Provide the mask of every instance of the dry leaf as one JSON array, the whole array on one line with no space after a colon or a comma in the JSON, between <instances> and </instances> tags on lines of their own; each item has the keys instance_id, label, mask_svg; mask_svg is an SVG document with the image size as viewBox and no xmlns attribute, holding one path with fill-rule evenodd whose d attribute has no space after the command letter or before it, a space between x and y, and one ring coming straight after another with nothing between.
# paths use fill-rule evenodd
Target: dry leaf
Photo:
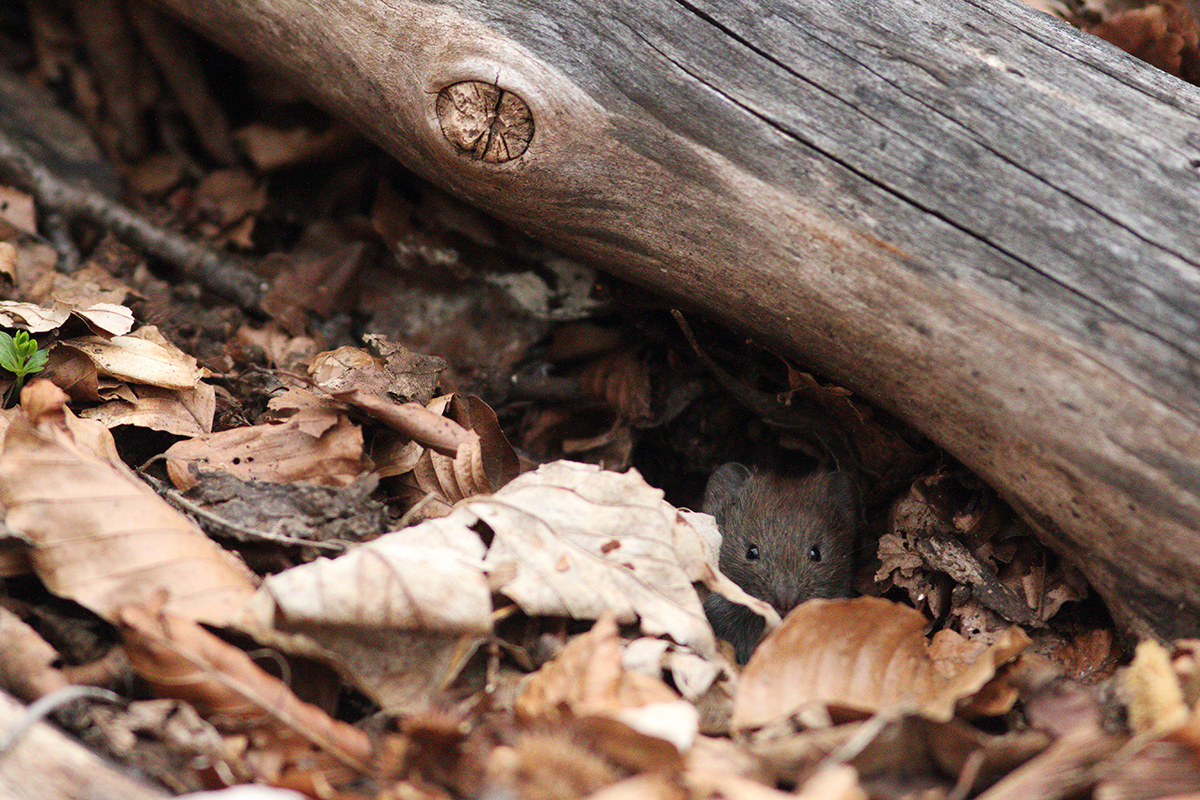
<instances>
[{"instance_id":1,"label":"dry leaf","mask_svg":"<svg viewBox=\"0 0 1200 800\"><path fill-rule=\"evenodd\" d=\"M1008 774L986 791L977 796L977 800L1027 800L1031 798L1061 798L1082 795L1083 791L1095 783L1104 762L1108 760L1125 741L1126 737L1107 734L1095 728L1087 728L1069 734L1059 739L1043 752Z\"/></svg>"},{"instance_id":2,"label":"dry leaf","mask_svg":"<svg viewBox=\"0 0 1200 800\"><path fill-rule=\"evenodd\" d=\"M715 573L715 556L709 553L708 568L684 561L680 556L704 551L698 535L664 499L662 491L649 486L634 469L624 474L600 471L595 466L556 461L515 479L494 496L465 504L495 535L484 563L497 575L510 569L512 578L493 588L516 602L527 613L594 619L611 610L619 622L630 623L640 619L642 630L649 635L666 635L708 657L715 655L715 641L692 583L696 572ZM691 544L681 547L676 541L691 538Z\"/></svg>"},{"instance_id":3,"label":"dry leaf","mask_svg":"<svg viewBox=\"0 0 1200 800\"><path fill-rule=\"evenodd\" d=\"M201 379L209 374L207 370L198 366L196 360L164 340L151 328L142 328L134 334L107 339L97 336L80 337L60 342L60 346L70 347L86 355L95 365L99 373L132 382L172 389L193 389Z\"/></svg>"},{"instance_id":4,"label":"dry leaf","mask_svg":"<svg viewBox=\"0 0 1200 800\"><path fill-rule=\"evenodd\" d=\"M0 640L5 644L0 650L0 686L3 690L28 703L68 685L68 681L61 671L53 666L60 658L59 653L12 611L0 605Z\"/></svg>"},{"instance_id":5,"label":"dry leaf","mask_svg":"<svg viewBox=\"0 0 1200 800\"><path fill-rule=\"evenodd\" d=\"M1126 10L1109 17L1098 24L1084 27L1089 32L1162 70L1180 77L1185 56L1195 60L1198 41L1200 37L1188 11L1173 3L1155 3L1145 7Z\"/></svg>"},{"instance_id":6,"label":"dry leaf","mask_svg":"<svg viewBox=\"0 0 1200 800\"><path fill-rule=\"evenodd\" d=\"M592 361L579 375L580 388L617 411L624 420L643 421L651 416L651 386L648 365L638 356L637 347L632 347L606 354Z\"/></svg>"},{"instance_id":7,"label":"dry leaf","mask_svg":"<svg viewBox=\"0 0 1200 800\"><path fill-rule=\"evenodd\" d=\"M612 718L643 734L669 742L683 753L689 748L698 734L699 715L695 707L684 701L658 678L625 670L622 664L621 641L612 615L605 615L593 626L592 630L569 643L554 661L548 663L530 677L514 706L515 711L527 719L545 716L556 717L565 712L577 717L596 715Z\"/></svg>"},{"instance_id":8,"label":"dry leaf","mask_svg":"<svg viewBox=\"0 0 1200 800\"><path fill-rule=\"evenodd\" d=\"M77 313L79 309L86 309L93 306L108 307L122 307L127 298L137 293L95 263L89 262L81 269L68 276L53 270L31 270L35 275L26 275L24 269L21 274L22 286L28 286L26 293L31 300L45 304L61 302L66 304ZM100 246L110 249L118 247L109 240L104 240ZM110 333L123 334L129 331L114 330ZM125 312L114 312L123 317Z\"/></svg>"},{"instance_id":9,"label":"dry leaf","mask_svg":"<svg viewBox=\"0 0 1200 800\"><path fill-rule=\"evenodd\" d=\"M677 647L667 640L655 638L642 637L627 643L621 660L626 669L653 677L671 675L671 685L685 698L694 702L703 696L721 677L732 682L736 677L730 665L703 658L689 650Z\"/></svg>"},{"instance_id":10,"label":"dry leaf","mask_svg":"<svg viewBox=\"0 0 1200 800\"><path fill-rule=\"evenodd\" d=\"M253 479L279 482L302 481L325 485L342 486L349 485L364 472L362 430L352 423L337 403L319 398L306 390L294 389L270 402L269 407L278 412L293 407L296 412L280 422L228 430L178 442L166 451L168 473L177 488L188 489L195 483L190 470L217 470L227 472L245 480Z\"/></svg>"},{"instance_id":11,"label":"dry leaf","mask_svg":"<svg viewBox=\"0 0 1200 800\"><path fill-rule=\"evenodd\" d=\"M299 242L289 252L272 254L268 258L266 267L274 272L274 277L262 305L263 309L293 335L303 333L307 327L309 311L326 318L366 283L358 275L374 254L374 247L364 239L361 232L346 224L320 219L308 228Z\"/></svg>"},{"instance_id":12,"label":"dry leaf","mask_svg":"<svg viewBox=\"0 0 1200 800\"><path fill-rule=\"evenodd\" d=\"M127 334L132 330L135 321L131 310L124 306L112 303L102 303L94 303L86 308L73 308L72 313L86 323L93 333L120 336Z\"/></svg>"},{"instance_id":13,"label":"dry leaf","mask_svg":"<svg viewBox=\"0 0 1200 800\"><path fill-rule=\"evenodd\" d=\"M5 225L17 232L37 236L35 205L31 195L9 186L0 185L0 238L10 238L9 234L5 232Z\"/></svg>"},{"instance_id":14,"label":"dry leaf","mask_svg":"<svg viewBox=\"0 0 1200 800\"><path fill-rule=\"evenodd\" d=\"M411 462L412 474L408 480L409 501L420 504L421 518L437 517L449 513L454 504L466 498L494 492L518 474L519 461L490 407L476 396L445 395L432 399L427 408L413 402L397 403L353 389L337 396L400 432L408 434L416 442L428 448L420 452L407 449L396 441L381 452L391 475L405 462Z\"/></svg>"},{"instance_id":15,"label":"dry leaf","mask_svg":"<svg viewBox=\"0 0 1200 800\"><path fill-rule=\"evenodd\" d=\"M259 122L254 122L239 129L233 133L233 139L259 172L268 172L328 157L343 151L360 140L358 134L348 125L334 124L321 131L302 126L284 129Z\"/></svg>"},{"instance_id":16,"label":"dry leaf","mask_svg":"<svg viewBox=\"0 0 1200 800\"><path fill-rule=\"evenodd\" d=\"M17 283L17 264L19 257L18 249L11 243L7 241L0 241L0 276L3 276L3 280L12 283Z\"/></svg>"},{"instance_id":17,"label":"dry leaf","mask_svg":"<svg viewBox=\"0 0 1200 800\"><path fill-rule=\"evenodd\" d=\"M167 432L178 436L195 437L211 433L216 407L215 387L206 383L198 383L194 389L180 390L164 389L152 386L140 386L129 390L134 400L117 399L80 412L82 417L99 421L109 428L119 425L131 425Z\"/></svg>"},{"instance_id":18,"label":"dry leaf","mask_svg":"<svg viewBox=\"0 0 1200 800\"><path fill-rule=\"evenodd\" d=\"M1018 628L1013 627L1005 641L984 650L974 660L964 660L962 647L930 646L922 633L928 621L916 610L878 598L866 597L849 600L810 600L791 612L782 625L760 644L739 679L732 720L735 728L752 728L786 718L808 706L819 705L862 713L917 713L935 720L950 720L958 701L973 694L991 678L997 665L1013 658L1029 641Z\"/></svg>"},{"instance_id":19,"label":"dry leaf","mask_svg":"<svg viewBox=\"0 0 1200 800\"><path fill-rule=\"evenodd\" d=\"M39 577L55 593L74 600L111 621L120 605L145 600L164 590L170 594L167 607L176 613L221 626L254 591L254 578L236 557L220 548L137 478L117 458L110 434L98 423L78 419L63 405L67 397L48 381L34 381L21 394L28 419L19 417L9 428L0 451L0 497L8 526L26 536L32 545L29 555Z\"/></svg>"},{"instance_id":20,"label":"dry leaf","mask_svg":"<svg viewBox=\"0 0 1200 800\"><path fill-rule=\"evenodd\" d=\"M564 710L581 717L590 714L614 715L619 710L632 707L674 702L679 696L657 678L625 670L622 664L622 649L615 619L611 614L604 614L589 632L576 638L568 644L555 660L544 666L530 677L515 705L516 712L530 719L542 716L552 716Z\"/></svg>"},{"instance_id":21,"label":"dry leaf","mask_svg":"<svg viewBox=\"0 0 1200 800\"><path fill-rule=\"evenodd\" d=\"M367 771L372 746L366 734L350 725L333 719L318 708L299 700L283 682L267 674L244 653L189 620L164 612L152 613L143 607L130 605L120 609L116 618L131 664L160 696L189 701L204 717L229 730L252 731L271 739L271 750L288 743L299 758L312 758L311 749L295 746L297 738L356 770Z\"/></svg>"},{"instance_id":22,"label":"dry leaf","mask_svg":"<svg viewBox=\"0 0 1200 800\"><path fill-rule=\"evenodd\" d=\"M70 317L70 306L56 301L52 309L33 304L13 301L0 301L0 326L23 329L35 334L58 329Z\"/></svg>"},{"instance_id":23,"label":"dry leaf","mask_svg":"<svg viewBox=\"0 0 1200 800\"><path fill-rule=\"evenodd\" d=\"M491 593L482 569L483 543L469 525L474 518L465 512L387 534L336 559L315 561L269 577L248 607L241 625L259 640L291 651L315 654L335 664L377 702L392 711L428 708L435 694L452 680L491 628Z\"/></svg>"},{"instance_id":24,"label":"dry leaf","mask_svg":"<svg viewBox=\"0 0 1200 800\"><path fill-rule=\"evenodd\" d=\"M323 559L287 570L266 579L255 602L259 622L269 628L283 622L291 632L317 628L348 627L359 629L409 629L445 633L485 635L490 632L492 607L489 587L482 568L483 544L463 523L463 518L441 518L377 538L333 560Z\"/></svg>"},{"instance_id":25,"label":"dry leaf","mask_svg":"<svg viewBox=\"0 0 1200 800\"><path fill-rule=\"evenodd\" d=\"M1133 662L1121 674L1121 687L1127 703L1130 728L1137 734L1161 733L1180 727L1188 718L1190 710L1185 700L1180 682L1172 666L1170 655L1162 645L1152 640L1144 640L1137 645Z\"/></svg>"},{"instance_id":26,"label":"dry leaf","mask_svg":"<svg viewBox=\"0 0 1200 800\"><path fill-rule=\"evenodd\" d=\"M1129 757L1115 756L1107 766L1098 770L1105 777L1095 786L1094 797L1098 800L1147 800L1154 798L1181 800L1196 798L1200 793L1200 766L1191 741L1154 740L1146 743Z\"/></svg>"}]
</instances>

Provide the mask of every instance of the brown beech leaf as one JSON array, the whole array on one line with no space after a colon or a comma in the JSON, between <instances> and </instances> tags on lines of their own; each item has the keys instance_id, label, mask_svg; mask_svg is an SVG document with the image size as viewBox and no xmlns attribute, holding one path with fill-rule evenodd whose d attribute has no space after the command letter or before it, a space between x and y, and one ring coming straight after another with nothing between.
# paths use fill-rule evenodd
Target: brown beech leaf
<instances>
[{"instance_id":1,"label":"brown beech leaf","mask_svg":"<svg viewBox=\"0 0 1200 800\"><path fill-rule=\"evenodd\" d=\"M209 375L208 370L198 366L196 360L165 340L152 328L142 328L133 334L108 338L97 336L79 337L59 342L59 346L69 347L82 353L92 361L99 373L131 382L166 388L189 390L195 388L200 379Z\"/></svg>"},{"instance_id":2,"label":"brown beech leaf","mask_svg":"<svg viewBox=\"0 0 1200 800\"><path fill-rule=\"evenodd\" d=\"M0 452L0 498L8 526L26 537L31 544L30 559L39 577L55 593L75 600L111 622L119 605L143 601L160 591L169 592L167 608L179 614L221 626L254 592L254 577L237 558L218 546L129 471L117 458L111 436L99 423L77 418L65 407L66 396L48 380L31 383L21 394L27 417L18 417L9 427Z\"/></svg>"},{"instance_id":3,"label":"brown beech leaf","mask_svg":"<svg viewBox=\"0 0 1200 800\"><path fill-rule=\"evenodd\" d=\"M299 700L284 682L267 674L242 651L220 639L192 621L164 612L153 613L140 605L129 605L118 610L117 622L131 664L159 696L184 700L192 704L203 716L226 730L253 731L270 740L272 747L290 746L300 758L311 757L311 750L296 747L297 740L316 747L345 766L367 771L372 746L366 734L351 725L335 720L319 708Z\"/></svg>"},{"instance_id":4,"label":"brown beech leaf","mask_svg":"<svg viewBox=\"0 0 1200 800\"><path fill-rule=\"evenodd\" d=\"M625 420L640 421L649 418L651 413L651 385L648 367L638 355L636 348L627 348L601 356L586 366L579 376L580 389L614 408Z\"/></svg>"},{"instance_id":5,"label":"brown beech leaf","mask_svg":"<svg viewBox=\"0 0 1200 800\"><path fill-rule=\"evenodd\" d=\"M930 644L922 633L928 621L919 611L878 598L866 597L847 600L810 600L791 612L782 625L761 643L740 677L734 703L733 724L735 728L751 728L784 719L810 705L820 704L834 709L860 713L912 712L943 722L952 718L958 701L975 693L992 677L997 666L1011 659L1028 644L1028 638L1015 626L1002 641L986 649L971 645L951 631L941 631Z\"/></svg>"},{"instance_id":6,"label":"brown beech leaf","mask_svg":"<svg viewBox=\"0 0 1200 800\"><path fill-rule=\"evenodd\" d=\"M1166 72L1179 76L1185 55L1188 51L1194 59L1198 41L1197 29L1188 11L1176 3L1165 2L1149 4L1142 8L1129 9L1112 15L1098 24L1085 27L1087 31Z\"/></svg>"},{"instance_id":7,"label":"brown beech leaf","mask_svg":"<svg viewBox=\"0 0 1200 800\"><path fill-rule=\"evenodd\" d=\"M531 675L515 705L515 711L530 719L542 716L553 716L564 710L576 716L592 714L612 714L626 708L678 701L679 696L659 679L625 669L622 662L622 644L614 616L605 613L589 632L572 640L556 658Z\"/></svg>"},{"instance_id":8,"label":"brown beech leaf","mask_svg":"<svg viewBox=\"0 0 1200 800\"><path fill-rule=\"evenodd\" d=\"M419 512L424 519L449 513L454 504L466 498L495 492L519 473L519 461L490 407L476 396L445 395L435 398L425 408L416 403L396 403L358 391L336 395L341 399L365 411L397 431L405 433L426 449L419 452L405 449L397 442L380 451L389 474L397 474L399 464L411 463L411 475L408 481L410 501L423 503Z\"/></svg>"},{"instance_id":9,"label":"brown beech leaf","mask_svg":"<svg viewBox=\"0 0 1200 800\"><path fill-rule=\"evenodd\" d=\"M232 139L260 172L268 172L328 157L343 152L361 139L351 126L336 123L320 131L304 126L286 128L274 127L261 122L254 122L234 131Z\"/></svg>"},{"instance_id":10,"label":"brown beech leaf","mask_svg":"<svg viewBox=\"0 0 1200 800\"><path fill-rule=\"evenodd\" d=\"M36 237L37 233L35 204L32 196L15 188L5 185L0 185L0 238L7 239L12 238L13 233L22 232Z\"/></svg>"},{"instance_id":11,"label":"brown beech leaf","mask_svg":"<svg viewBox=\"0 0 1200 800\"><path fill-rule=\"evenodd\" d=\"M130 425L163 431L180 436L194 437L211 433L216 404L215 386L200 382L195 389L175 390L149 386L126 387L132 399L116 399L82 412L82 417L99 421L109 428L119 425Z\"/></svg>"},{"instance_id":12,"label":"brown beech leaf","mask_svg":"<svg viewBox=\"0 0 1200 800\"><path fill-rule=\"evenodd\" d=\"M335 395L355 390L401 402L414 402L427 404L433 399L440 375L448 366L445 359L411 352L402 345L388 341L385 337L367 335L366 339L377 355L360 348L344 347L316 355L309 370L316 384L324 390Z\"/></svg>"},{"instance_id":13,"label":"brown beech leaf","mask_svg":"<svg viewBox=\"0 0 1200 800\"><path fill-rule=\"evenodd\" d=\"M223 431L178 442L166 451L168 473L176 488L189 489L195 484L191 469L224 471L240 478L280 482L301 481L323 485L347 486L364 472L362 431L346 415L340 405L301 389L293 389L268 403L274 412L293 412L282 421Z\"/></svg>"}]
</instances>

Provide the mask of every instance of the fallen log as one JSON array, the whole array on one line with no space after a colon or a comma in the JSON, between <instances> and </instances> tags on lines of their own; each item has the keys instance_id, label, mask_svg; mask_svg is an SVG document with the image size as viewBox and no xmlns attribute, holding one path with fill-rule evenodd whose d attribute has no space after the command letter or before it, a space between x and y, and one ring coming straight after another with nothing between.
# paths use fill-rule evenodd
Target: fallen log
<instances>
[{"instance_id":1,"label":"fallen log","mask_svg":"<svg viewBox=\"0 0 1200 800\"><path fill-rule=\"evenodd\" d=\"M1200 91L1012 0L807 0L620 0L601 4L572 0L463 0L452 7L410 0L167 0L165 4L232 51L278 68L336 114L357 124L407 166L529 233L691 308L704 310L855 390L918 427L1000 490L1049 543L1082 568L1127 631L1170 637L1200 635L1200 221Z\"/></svg>"}]
</instances>

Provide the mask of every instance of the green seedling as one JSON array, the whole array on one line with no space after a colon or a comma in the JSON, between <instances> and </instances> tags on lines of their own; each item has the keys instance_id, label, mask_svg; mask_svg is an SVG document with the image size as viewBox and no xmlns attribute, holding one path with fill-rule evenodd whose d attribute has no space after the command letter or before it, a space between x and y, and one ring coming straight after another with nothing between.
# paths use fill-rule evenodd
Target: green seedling
<instances>
[{"instance_id":1,"label":"green seedling","mask_svg":"<svg viewBox=\"0 0 1200 800\"><path fill-rule=\"evenodd\" d=\"M17 377L10 395L15 396L20 392L26 376L40 371L45 367L48 359L48 351L39 349L38 343L25 331L18 331L14 337L0 330L0 367L12 373Z\"/></svg>"}]
</instances>

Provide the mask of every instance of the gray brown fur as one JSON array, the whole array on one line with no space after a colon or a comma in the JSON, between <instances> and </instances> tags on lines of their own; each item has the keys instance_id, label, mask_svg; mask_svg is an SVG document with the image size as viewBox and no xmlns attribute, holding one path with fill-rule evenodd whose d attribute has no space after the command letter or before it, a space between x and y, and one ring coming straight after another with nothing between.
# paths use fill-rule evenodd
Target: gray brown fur
<instances>
[{"instance_id":1,"label":"gray brown fur","mask_svg":"<svg viewBox=\"0 0 1200 800\"><path fill-rule=\"evenodd\" d=\"M813 597L842 597L851 594L860 516L858 494L852 479L846 473L821 470L796 478L749 470L739 463L724 464L713 473L706 488L703 510L715 517L723 536L719 560L720 570L749 593L771 604L782 616L802 602ZM745 663L760 637L764 623L760 616L714 593L706 599L705 610L717 635L733 644L739 662Z\"/></svg>"}]
</instances>

